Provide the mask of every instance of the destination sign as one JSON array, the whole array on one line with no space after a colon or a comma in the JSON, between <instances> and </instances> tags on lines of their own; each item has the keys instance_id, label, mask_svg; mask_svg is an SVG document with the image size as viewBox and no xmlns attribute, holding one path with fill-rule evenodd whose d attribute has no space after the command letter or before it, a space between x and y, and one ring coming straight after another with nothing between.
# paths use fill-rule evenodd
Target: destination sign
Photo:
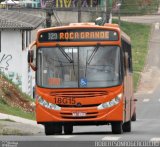
<instances>
[{"instance_id":1,"label":"destination sign","mask_svg":"<svg viewBox=\"0 0 160 147\"><path fill-rule=\"evenodd\" d=\"M73 42L90 41L117 41L118 39L118 33L115 31L98 29L100 30L94 29L73 29L69 30L69 29L67 30L59 30L43 32L39 35L39 42L55 42L60 41L69 42Z\"/></svg>"}]
</instances>

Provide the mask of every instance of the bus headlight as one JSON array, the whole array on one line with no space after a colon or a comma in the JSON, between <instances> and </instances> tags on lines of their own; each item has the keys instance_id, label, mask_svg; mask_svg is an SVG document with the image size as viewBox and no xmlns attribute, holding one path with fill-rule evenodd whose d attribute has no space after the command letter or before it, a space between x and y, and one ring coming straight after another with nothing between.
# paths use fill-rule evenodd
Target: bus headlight
<instances>
[{"instance_id":1,"label":"bus headlight","mask_svg":"<svg viewBox=\"0 0 160 147\"><path fill-rule=\"evenodd\" d=\"M58 105L50 103L45 100L40 96L37 96L38 101L40 105L44 106L46 108L56 110L61 110L61 106L60 108Z\"/></svg>"},{"instance_id":2,"label":"bus headlight","mask_svg":"<svg viewBox=\"0 0 160 147\"><path fill-rule=\"evenodd\" d=\"M108 102L103 103L98 106L97 109L101 110L107 108L114 106L118 104L122 98L122 94L120 93L121 94L117 95L117 97Z\"/></svg>"}]
</instances>

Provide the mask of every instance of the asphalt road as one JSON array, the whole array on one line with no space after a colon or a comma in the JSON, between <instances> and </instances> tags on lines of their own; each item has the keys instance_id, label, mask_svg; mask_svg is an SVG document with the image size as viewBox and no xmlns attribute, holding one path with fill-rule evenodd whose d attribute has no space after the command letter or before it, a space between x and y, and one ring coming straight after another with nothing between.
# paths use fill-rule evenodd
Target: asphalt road
<instances>
[{"instance_id":1,"label":"asphalt road","mask_svg":"<svg viewBox=\"0 0 160 147\"><path fill-rule=\"evenodd\" d=\"M142 77L138 91L135 95L138 100L137 105L137 121L132 123L132 133L124 133L120 135L115 135L111 133L111 126L88 126L74 127L74 131L72 135L65 135L45 136L43 131L33 136L0 136L0 140L5 144L5 141L38 141L39 145L36 145L39 147L43 145L47 147L46 142L39 142L42 141L55 141L49 144L55 146L66 146L64 147L71 146L103 146L102 142L100 145L98 141L156 141L160 143L160 57L159 59L160 51L160 15L155 16L131 17L120 18L132 22L140 22L153 24L153 27L151 35L151 39L149 43L149 53L144 71L142 74ZM34 142L26 142L27 146ZM91 142L76 142L78 141L93 141Z\"/></svg>"}]
</instances>

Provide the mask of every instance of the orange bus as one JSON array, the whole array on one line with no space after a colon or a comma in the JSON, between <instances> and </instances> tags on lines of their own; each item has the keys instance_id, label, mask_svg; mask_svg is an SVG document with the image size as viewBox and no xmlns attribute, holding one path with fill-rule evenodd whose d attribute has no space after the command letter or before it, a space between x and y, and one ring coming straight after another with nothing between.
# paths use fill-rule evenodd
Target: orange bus
<instances>
[{"instance_id":1,"label":"orange bus","mask_svg":"<svg viewBox=\"0 0 160 147\"><path fill-rule=\"evenodd\" d=\"M130 39L126 34L122 32L118 25L114 24L105 24L102 26L96 25L93 23L72 23L71 25L65 26L40 29L37 34L37 39L30 46L28 54L28 61L30 65L36 72L36 119L38 124L43 124L45 129L45 135L61 134L63 130L65 134L71 134L73 131L73 126L90 125L111 125L112 133L116 134L120 134L123 132L131 132L131 121L136 119L136 113L135 100L133 94L131 44ZM33 60L34 56L36 56L36 62L34 65ZM33 46L37 46L34 51Z\"/></svg>"}]
</instances>

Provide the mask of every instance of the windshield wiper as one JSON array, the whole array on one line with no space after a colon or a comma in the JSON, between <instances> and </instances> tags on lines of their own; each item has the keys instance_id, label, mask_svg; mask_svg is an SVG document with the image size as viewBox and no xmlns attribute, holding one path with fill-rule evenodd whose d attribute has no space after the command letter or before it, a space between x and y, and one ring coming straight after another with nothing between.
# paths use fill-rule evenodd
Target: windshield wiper
<instances>
[{"instance_id":1,"label":"windshield wiper","mask_svg":"<svg viewBox=\"0 0 160 147\"><path fill-rule=\"evenodd\" d=\"M95 48L87 61L87 65L89 65L97 51L98 51L100 44L98 42Z\"/></svg>"},{"instance_id":2,"label":"windshield wiper","mask_svg":"<svg viewBox=\"0 0 160 147\"><path fill-rule=\"evenodd\" d=\"M85 76L86 78L86 73L88 66L92 60L94 56L98 50L100 45L98 42L95 48L89 58L88 60L88 50L87 52L86 63L85 72Z\"/></svg>"},{"instance_id":3,"label":"windshield wiper","mask_svg":"<svg viewBox=\"0 0 160 147\"><path fill-rule=\"evenodd\" d=\"M71 64L72 63L74 62L73 59L69 58L71 57L63 50L63 48L58 44L56 45L61 52Z\"/></svg>"}]
</instances>

